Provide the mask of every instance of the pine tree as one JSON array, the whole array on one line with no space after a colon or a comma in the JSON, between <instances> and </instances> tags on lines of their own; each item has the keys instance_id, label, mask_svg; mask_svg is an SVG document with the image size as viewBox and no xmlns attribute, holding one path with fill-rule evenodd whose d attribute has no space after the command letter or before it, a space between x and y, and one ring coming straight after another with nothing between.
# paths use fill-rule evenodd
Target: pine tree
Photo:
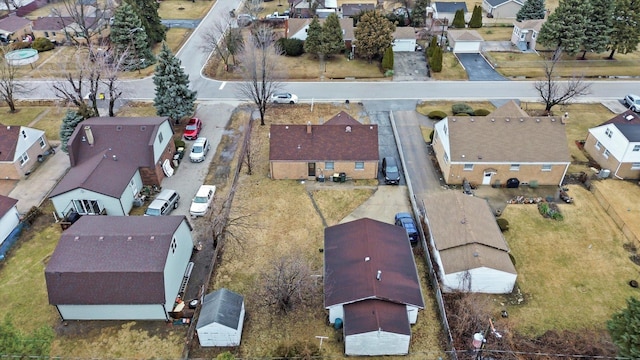
<instances>
[{"instance_id":1,"label":"pine tree","mask_svg":"<svg viewBox=\"0 0 640 360\"><path fill-rule=\"evenodd\" d=\"M626 358L636 359L640 358L640 337L637 335L640 334L640 301L632 297L627 300L627 308L622 310L614 315L607 323L607 327L614 344L619 348L618 356Z\"/></svg>"},{"instance_id":2,"label":"pine tree","mask_svg":"<svg viewBox=\"0 0 640 360\"><path fill-rule=\"evenodd\" d=\"M139 18L131 5L125 3L117 9L114 15L114 21L110 31L110 38L111 42L115 47L117 54L128 53L123 65L125 69L131 71L146 67L156 62L156 60L149 47L146 33Z\"/></svg>"},{"instance_id":3,"label":"pine tree","mask_svg":"<svg viewBox=\"0 0 640 360\"><path fill-rule=\"evenodd\" d=\"M338 54L344 50L345 50L345 46L343 37L343 33L340 22L338 17L335 13L331 13L326 19L322 27L322 34L321 38L322 44L322 53L326 55L331 55Z\"/></svg>"},{"instance_id":4,"label":"pine tree","mask_svg":"<svg viewBox=\"0 0 640 360\"><path fill-rule=\"evenodd\" d=\"M586 53L589 52L600 53L606 50L607 47L610 42L610 36L612 29L613 19L614 3L609 0L590 0L591 6L590 8L591 14L587 16L588 22L586 29L583 49L582 60L586 59Z\"/></svg>"},{"instance_id":5,"label":"pine tree","mask_svg":"<svg viewBox=\"0 0 640 360\"><path fill-rule=\"evenodd\" d=\"M436 47L434 50L432 55L429 60L429 63L431 71L436 72L442 72L443 54L442 50L440 47Z\"/></svg>"},{"instance_id":6,"label":"pine tree","mask_svg":"<svg viewBox=\"0 0 640 360\"><path fill-rule=\"evenodd\" d=\"M75 111L68 110L65 116L62 121L59 134L61 143L61 150L66 153L68 152L67 145L68 141L70 137L73 133L78 124L85 119Z\"/></svg>"},{"instance_id":7,"label":"pine tree","mask_svg":"<svg viewBox=\"0 0 640 360\"><path fill-rule=\"evenodd\" d=\"M158 43L165 40L167 28L161 23L161 19L158 13L159 5L159 1L137 0L128 0L129 4L132 6L142 23L142 28L144 28L148 37L148 41L152 44Z\"/></svg>"},{"instance_id":8,"label":"pine tree","mask_svg":"<svg viewBox=\"0 0 640 360\"><path fill-rule=\"evenodd\" d=\"M436 36L432 36L428 47L426 51L427 59L428 60L433 54L435 50L435 48L439 47Z\"/></svg>"},{"instance_id":9,"label":"pine tree","mask_svg":"<svg viewBox=\"0 0 640 360\"><path fill-rule=\"evenodd\" d=\"M454 19L451 25L455 28L465 28L464 10L460 9L455 12Z\"/></svg>"},{"instance_id":10,"label":"pine tree","mask_svg":"<svg viewBox=\"0 0 640 360\"><path fill-rule=\"evenodd\" d=\"M418 27L424 27L426 23L426 8L430 5L430 0L416 0L415 3L414 8L411 14L412 19L411 26Z\"/></svg>"},{"instance_id":11,"label":"pine tree","mask_svg":"<svg viewBox=\"0 0 640 360\"><path fill-rule=\"evenodd\" d=\"M554 49L560 49L572 56L579 51L584 43L586 29L588 22L588 17L591 12L591 6L590 2L582 0L561 0L558 7L548 18L542 26L537 42L542 45Z\"/></svg>"},{"instance_id":12,"label":"pine tree","mask_svg":"<svg viewBox=\"0 0 640 360\"><path fill-rule=\"evenodd\" d=\"M382 59L382 65L383 71L392 70L394 69L394 55L392 47L388 47L385 52Z\"/></svg>"},{"instance_id":13,"label":"pine tree","mask_svg":"<svg viewBox=\"0 0 640 360\"><path fill-rule=\"evenodd\" d=\"M194 106L197 92L189 89L189 78L184 72L181 66L181 62L171 51L167 45L163 42L161 51L159 55L159 62L156 67L153 79L155 90L154 106L159 116L167 116L172 119L177 123L183 118L194 113Z\"/></svg>"},{"instance_id":14,"label":"pine tree","mask_svg":"<svg viewBox=\"0 0 640 360\"><path fill-rule=\"evenodd\" d=\"M519 21L539 19L544 19L546 10L544 0L526 0L521 8L516 15L516 20Z\"/></svg>"},{"instance_id":15,"label":"pine tree","mask_svg":"<svg viewBox=\"0 0 640 360\"><path fill-rule=\"evenodd\" d=\"M322 28L317 17L314 17L309 26L307 32L307 37L304 44L304 48L305 52L316 55L322 54Z\"/></svg>"},{"instance_id":16,"label":"pine tree","mask_svg":"<svg viewBox=\"0 0 640 360\"><path fill-rule=\"evenodd\" d=\"M482 26L482 9L479 5L475 5L473 11L472 16L468 25L470 29L471 28L481 28Z\"/></svg>"},{"instance_id":17,"label":"pine tree","mask_svg":"<svg viewBox=\"0 0 640 360\"><path fill-rule=\"evenodd\" d=\"M615 0L613 19L617 19L612 23L612 31L610 35L610 43L608 46L610 53L608 59L613 59L616 51L622 54L630 53L635 51L640 41L640 15L640 1L634 0Z\"/></svg>"},{"instance_id":18,"label":"pine tree","mask_svg":"<svg viewBox=\"0 0 640 360\"><path fill-rule=\"evenodd\" d=\"M360 21L355 29L355 40L356 52L371 62L374 57L381 56L388 47L392 46L393 38L393 33L395 30L395 25L388 20L378 11L368 11L361 16Z\"/></svg>"}]
</instances>

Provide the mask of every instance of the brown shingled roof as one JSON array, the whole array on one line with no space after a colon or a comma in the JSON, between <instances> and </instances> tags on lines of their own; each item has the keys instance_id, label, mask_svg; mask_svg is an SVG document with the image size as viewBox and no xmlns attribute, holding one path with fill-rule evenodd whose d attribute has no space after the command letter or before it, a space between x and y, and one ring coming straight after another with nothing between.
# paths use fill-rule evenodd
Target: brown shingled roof
<instances>
[{"instance_id":1,"label":"brown shingled roof","mask_svg":"<svg viewBox=\"0 0 640 360\"><path fill-rule=\"evenodd\" d=\"M372 299L344 305L344 335L351 335L382 330L384 331L398 334L411 335L411 329L407 313L407 309L405 305Z\"/></svg>"},{"instance_id":2,"label":"brown shingled roof","mask_svg":"<svg viewBox=\"0 0 640 360\"><path fill-rule=\"evenodd\" d=\"M543 116L539 117L531 117L518 111L510 115L505 114L500 108L487 116L480 116L450 117L441 121L446 121L449 130L450 162L455 163L493 163L497 162L514 163L565 163L570 162L568 143L565 131L565 127L560 118ZM511 103L507 103L506 107L512 107Z\"/></svg>"},{"instance_id":3,"label":"brown shingled roof","mask_svg":"<svg viewBox=\"0 0 640 360\"><path fill-rule=\"evenodd\" d=\"M18 200L12 198L7 196L1 195L0 196L0 218L1 218L13 207L17 204Z\"/></svg>"},{"instance_id":4,"label":"brown shingled roof","mask_svg":"<svg viewBox=\"0 0 640 360\"><path fill-rule=\"evenodd\" d=\"M17 16L14 14L10 14L10 15L0 20L0 30L8 31L12 33L21 29L30 24L31 22L30 20Z\"/></svg>"},{"instance_id":5,"label":"brown shingled roof","mask_svg":"<svg viewBox=\"0 0 640 360\"><path fill-rule=\"evenodd\" d=\"M629 109L624 112L600 124L599 126L610 124L629 124L640 125L640 115Z\"/></svg>"},{"instance_id":6,"label":"brown shingled roof","mask_svg":"<svg viewBox=\"0 0 640 360\"><path fill-rule=\"evenodd\" d=\"M270 161L300 160L309 161L359 161L378 160L378 125L362 125L345 113L340 113L323 125L270 125ZM311 132L307 132L310 126Z\"/></svg>"},{"instance_id":7,"label":"brown shingled roof","mask_svg":"<svg viewBox=\"0 0 640 360\"><path fill-rule=\"evenodd\" d=\"M448 30L448 34L453 40L458 41L483 41L483 39L479 32L475 30L469 30L463 29L457 30L451 29Z\"/></svg>"},{"instance_id":8,"label":"brown shingled roof","mask_svg":"<svg viewBox=\"0 0 640 360\"><path fill-rule=\"evenodd\" d=\"M400 304L408 304L424 309L424 304L414 259L405 229L401 227L366 218L325 228L324 249L324 258L325 268L324 273L325 307L356 302L368 299L378 299ZM378 271L381 271L380 280L376 279Z\"/></svg>"},{"instance_id":9,"label":"brown shingled roof","mask_svg":"<svg viewBox=\"0 0 640 360\"><path fill-rule=\"evenodd\" d=\"M141 216L83 216L60 236L60 240L45 270L45 276L50 304L56 305L69 304L77 305L116 304L165 304L164 269L173 236L182 222L186 220L184 216L145 217Z\"/></svg>"},{"instance_id":10,"label":"brown shingled roof","mask_svg":"<svg viewBox=\"0 0 640 360\"><path fill-rule=\"evenodd\" d=\"M74 22L73 18L69 17L65 17L61 18L56 16L49 17L41 17L33 21L32 29L42 31L61 31L65 26L70 24Z\"/></svg>"},{"instance_id":11,"label":"brown shingled roof","mask_svg":"<svg viewBox=\"0 0 640 360\"><path fill-rule=\"evenodd\" d=\"M0 161L10 162L14 161L17 144L20 128L20 126L7 126L0 124Z\"/></svg>"},{"instance_id":12,"label":"brown shingled roof","mask_svg":"<svg viewBox=\"0 0 640 360\"><path fill-rule=\"evenodd\" d=\"M430 232L436 248L439 252L446 274L482 267L497 269L515 274L516 271L508 255L509 248L497 224L494 216L486 200L466 195L461 192L444 192L427 196L424 200L426 215Z\"/></svg>"}]
</instances>

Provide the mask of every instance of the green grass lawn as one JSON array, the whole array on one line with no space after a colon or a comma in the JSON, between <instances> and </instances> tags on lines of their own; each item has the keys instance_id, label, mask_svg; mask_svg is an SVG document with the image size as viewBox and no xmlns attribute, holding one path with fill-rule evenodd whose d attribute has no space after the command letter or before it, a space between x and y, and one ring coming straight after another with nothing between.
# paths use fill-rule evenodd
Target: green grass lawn
<instances>
[{"instance_id":1,"label":"green grass lawn","mask_svg":"<svg viewBox=\"0 0 640 360\"><path fill-rule=\"evenodd\" d=\"M33 107L27 106L23 107L18 103L16 107L17 111L14 113L9 113L9 106L8 108L4 102L0 108L0 114L2 114L0 122L2 125L23 126L27 126L33 121L47 108L41 107Z\"/></svg>"}]
</instances>

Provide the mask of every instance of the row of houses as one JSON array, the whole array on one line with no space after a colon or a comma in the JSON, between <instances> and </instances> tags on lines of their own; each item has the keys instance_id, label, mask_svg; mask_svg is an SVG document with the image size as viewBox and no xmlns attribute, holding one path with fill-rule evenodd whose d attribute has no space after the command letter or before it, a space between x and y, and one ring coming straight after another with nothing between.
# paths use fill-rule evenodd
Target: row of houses
<instances>
[{"instance_id":1,"label":"row of houses","mask_svg":"<svg viewBox=\"0 0 640 360\"><path fill-rule=\"evenodd\" d=\"M57 16L39 17L35 19L20 16L16 13L11 13L0 19L0 35L4 41L24 41L27 37L36 38L46 38L55 43L63 43L73 37L77 39L80 37L81 29L85 27L90 31L98 38L109 37L109 15L103 13L97 8L90 6L85 6L84 19L84 23L81 27L72 16Z\"/></svg>"}]
</instances>

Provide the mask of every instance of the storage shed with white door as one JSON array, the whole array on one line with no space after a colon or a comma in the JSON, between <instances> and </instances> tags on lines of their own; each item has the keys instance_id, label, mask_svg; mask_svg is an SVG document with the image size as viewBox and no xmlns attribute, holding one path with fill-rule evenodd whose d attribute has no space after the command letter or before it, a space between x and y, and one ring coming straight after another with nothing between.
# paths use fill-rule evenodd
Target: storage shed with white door
<instances>
[{"instance_id":1,"label":"storage shed with white door","mask_svg":"<svg viewBox=\"0 0 640 360\"><path fill-rule=\"evenodd\" d=\"M221 347L236 346L240 345L242 333L245 311L243 296L224 288L205 295L196 328L201 347L212 347L216 346Z\"/></svg>"},{"instance_id":2,"label":"storage shed with white door","mask_svg":"<svg viewBox=\"0 0 640 360\"><path fill-rule=\"evenodd\" d=\"M484 40L480 34L475 30L469 30L465 29L455 30L451 29L447 31L447 38L452 52L457 53L480 53L481 46Z\"/></svg>"},{"instance_id":3,"label":"storage shed with white door","mask_svg":"<svg viewBox=\"0 0 640 360\"><path fill-rule=\"evenodd\" d=\"M413 27L397 27L393 34L393 47L392 45L393 52L411 52L415 51L416 45L416 38L415 31Z\"/></svg>"}]
</instances>

